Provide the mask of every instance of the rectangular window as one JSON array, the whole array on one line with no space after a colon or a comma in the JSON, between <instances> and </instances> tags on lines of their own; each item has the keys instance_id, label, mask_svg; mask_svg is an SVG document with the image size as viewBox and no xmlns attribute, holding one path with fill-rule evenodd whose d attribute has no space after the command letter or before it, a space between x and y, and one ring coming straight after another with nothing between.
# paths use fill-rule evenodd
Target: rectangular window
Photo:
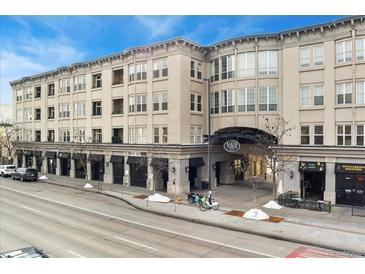
<instances>
[{"instance_id":1,"label":"rectangular window","mask_svg":"<svg viewBox=\"0 0 365 274\"><path fill-rule=\"evenodd\" d=\"M146 80L147 74L147 64L145 63L141 63L136 65L136 80Z\"/></svg>"},{"instance_id":2,"label":"rectangular window","mask_svg":"<svg viewBox=\"0 0 365 274\"><path fill-rule=\"evenodd\" d=\"M310 133L309 126L301 126L301 144L310 144Z\"/></svg>"},{"instance_id":3,"label":"rectangular window","mask_svg":"<svg viewBox=\"0 0 365 274\"><path fill-rule=\"evenodd\" d=\"M202 67L201 63L197 63L197 77L198 79L202 79Z\"/></svg>"},{"instance_id":4,"label":"rectangular window","mask_svg":"<svg viewBox=\"0 0 365 274\"><path fill-rule=\"evenodd\" d=\"M70 117L70 104L66 103L62 104L59 104L59 117L62 118L66 118Z\"/></svg>"},{"instance_id":5,"label":"rectangular window","mask_svg":"<svg viewBox=\"0 0 365 274\"><path fill-rule=\"evenodd\" d=\"M85 128L74 128L73 131L74 134L73 141L78 142L85 142L86 138L86 136L85 132L86 132Z\"/></svg>"},{"instance_id":6,"label":"rectangular window","mask_svg":"<svg viewBox=\"0 0 365 274\"><path fill-rule=\"evenodd\" d=\"M215 92L210 94L211 104L211 114L215 114L219 113L219 92Z\"/></svg>"},{"instance_id":7,"label":"rectangular window","mask_svg":"<svg viewBox=\"0 0 365 274\"><path fill-rule=\"evenodd\" d=\"M37 86L36 88L35 86L35 98L41 98L41 86Z\"/></svg>"},{"instance_id":8,"label":"rectangular window","mask_svg":"<svg viewBox=\"0 0 365 274\"><path fill-rule=\"evenodd\" d=\"M310 47L300 48L300 66L301 68L305 68L310 66Z\"/></svg>"},{"instance_id":9,"label":"rectangular window","mask_svg":"<svg viewBox=\"0 0 365 274\"><path fill-rule=\"evenodd\" d=\"M310 87L308 86L304 86L300 87L300 105L303 107L309 106L310 104Z\"/></svg>"},{"instance_id":10,"label":"rectangular window","mask_svg":"<svg viewBox=\"0 0 365 274\"><path fill-rule=\"evenodd\" d=\"M165 111L168 110L168 97L167 93L162 93L161 96L161 110Z\"/></svg>"},{"instance_id":11,"label":"rectangular window","mask_svg":"<svg viewBox=\"0 0 365 274\"><path fill-rule=\"evenodd\" d=\"M130 65L128 68L129 80L129 82L133 82L135 77L134 78L135 73L135 69L134 65Z\"/></svg>"},{"instance_id":12,"label":"rectangular window","mask_svg":"<svg viewBox=\"0 0 365 274\"><path fill-rule=\"evenodd\" d=\"M92 142L95 143L102 143L102 129L93 129L92 132Z\"/></svg>"},{"instance_id":13,"label":"rectangular window","mask_svg":"<svg viewBox=\"0 0 365 274\"><path fill-rule=\"evenodd\" d=\"M153 78L166 77L168 76L168 64L167 59L159 59L161 60L157 60L153 61Z\"/></svg>"},{"instance_id":14,"label":"rectangular window","mask_svg":"<svg viewBox=\"0 0 365 274\"><path fill-rule=\"evenodd\" d=\"M190 109L191 111L195 111L195 94L191 94L190 99L191 97L190 104Z\"/></svg>"},{"instance_id":15,"label":"rectangular window","mask_svg":"<svg viewBox=\"0 0 365 274\"><path fill-rule=\"evenodd\" d=\"M55 142L55 131L53 130L48 130L47 139L48 142Z\"/></svg>"},{"instance_id":16,"label":"rectangular window","mask_svg":"<svg viewBox=\"0 0 365 274\"><path fill-rule=\"evenodd\" d=\"M134 96L130 96L129 99L129 113L131 113L135 112L135 98Z\"/></svg>"},{"instance_id":17,"label":"rectangular window","mask_svg":"<svg viewBox=\"0 0 365 274\"><path fill-rule=\"evenodd\" d=\"M340 83L336 84L337 103L338 104L351 104L352 102L352 83L350 82L346 82L344 83Z\"/></svg>"},{"instance_id":18,"label":"rectangular window","mask_svg":"<svg viewBox=\"0 0 365 274\"><path fill-rule=\"evenodd\" d=\"M167 93L162 93L158 94L154 94L153 97L153 111L164 111L168 110L168 102Z\"/></svg>"},{"instance_id":19,"label":"rectangular window","mask_svg":"<svg viewBox=\"0 0 365 274\"><path fill-rule=\"evenodd\" d=\"M101 88L102 86L102 75L103 74L100 73L92 75L92 88Z\"/></svg>"},{"instance_id":20,"label":"rectangular window","mask_svg":"<svg viewBox=\"0 0 365 274\"><path fill-rule=\"evenodd\" d=\"M190 76L194 78L195 76L195 61L191 61L191 63Z\"/></svg>"},{"instance_id":21,"label":"rectangular window","mask_svg":"<svg viewBox=\"0 0 365 274\"><path fill-rule=\"evenodd\" d=\"M73 116L76 117L85 117L86 115L86 103L85 101L81 101L79 102L75 102L74 105Z\"/></svg>"},{"instance_id":22,"label":"rectangular window","mask_svg":"<svg viewBox=\"0 0 365 274\"><path fill-rule=\"evenodd\" d=\"M163 144L167 144L168 142L168 128L166 127L162 127L162 142Z\"/></svg>"},{"instance_id":23,"label":"rectangular window","mask_svg":"<svg viewBox=\"0 0 365 274\"><path fill-rule=\"evenodd\" d=\"M276 75L278 72L278 64L277 51L260 51L259 54L259 75Z\"/></svg>"},{"instance_id":24,"label":"rectangular window","mask_svg":"<svg viewBox=\"0 0 365 274\"><path fill-rule=\"evenodd\" d=\"M191 127L190 130L190 143L193 144L195 143L195 127Z\"/></svg>"},{"instance_id":25,"label":"rectangular window","mask_svg":"<svg viewBox=\"0 0 365 274\"><path fill-rule=\"evenodd\" d=\"M147 110L147 104L146 100L147 96L145 95L140 95L136 96L136 111L139 112L146 112Z\"/></svg>"},{"instance_id":26,"label":"rectangular window","mask_svg":"<svg viewBox=\"0 0 365 274\"><path fill-rule=\"evenodd\" d=\"M364 144L364 137L365 125L357 125L357 130L356 141L356 145L359 146L364 146L365 142Z\"/></svg>"},{"instance_id":27,"label":"rectangular window","mask_svg":"<svg viewBox=\"0 0 365 274\"><path fill-rule=\"evenodd\" d=\"M323 126L321 125L315 125L314 128L314 144L317 145L323 145Z\"/></svg>"},{"instance_id":28,"label":"rectangular window","mask_svg":"<svg viewBox=\"0 0 365 274\"><path fill-rule=\"evenodd\" d=\"M41 109L39 108L37 109L35 109L35 120L41 120Z\"/></svg>"},{"instance_id":29,"label":"rectangular window","mask_svg":"<svg viewBox=\"0 0 365 274\"><path fill-rule=\"evenodd\" d=\"M22 101L23 94L23 90L21 89L17 89L16 92L16 100L17 102Z\"/></svg>"},{"instance_id":30,"label":"rectangular window","mask_svg":"<svg viewBox=\"0 0 365 274\"><path fill-rule=\"evenodd\" d=\"M359 104L365 104L365 81L360 81L356 82L356 103Z\"/></svg>"},{"instance_id":31,"label":"rectangular window","mask_svg":"<svg viewBox=\"0 0 365 274\"><path fill-rule=\"evenodd\" d=\"M100 101L94 101L96 102L92 102L92 115L95 116L101 116L102 114L102 102Z\"/></svg>"},{"instance_id":32,"label":"rectangular window","mask_svg":"<svg viewBox=\"0 0 365 274\"><path fill-rule=\"evenodd\" d=\"M235 56L233 55L228 55L230 56L225 56L221 57L222 67L221 71L223 72L221 74L222 80L227 79L233 78L235 75L234 76L235 70Z\"/></svg>"},{"instance_id":33,"label":"rectangular window","mask_svg":"<svg viewBox=\"0 0 365 274\"><path fill-rule=\"evenodd\" d=\"M59 93L69 93L70 91L70 80L68 79L62 79L60 80L59 81Z\"/></svg>"},{"instance_id":34,"label":"rectangular window","mask_svg":"<svg viewBox=\"0 0 365 274\"><path fill-rule=\"evenodd\" d=\"M113 71L113 85L119 85L124 83L123 74L124 76L124 70L122 69L116 69L114 70Z\"/></svg>"},{"instance_id":35,"label":"rectangular window","mask_svg":"<svg viewBox=\"0 0 365 274\"><path fill-rule=\"evenodd\" d=\"M345 41L341 41L336 43L336 59L337 63L339 63L348 62L352 60L352 40L347 40Z\"/></svg>"},{"instance_id":36,"label":"rectangular window","mask_svg":"<svg viewBox=\"0 0 365 274\"><path fill-rule=\"evenodd\" d=\"M247 52L245 53L241 53L237 55L238 61L238 69L237 73L238 77L245 77L254 76L256 73L256 65L255 67L256 61L256 53L254 52Z\"/></svg>"},{"instance_id":37,"label":"rectangular window","mask_svg":"<svg viewBox=\"0 0 365 274\"><path fill-rule=\"evenodd\" d=\"M153 111L159 111L159 104L160 106L159 101L159 95L157 94L155 95L153 95Z\"/></svg>"},{"instance_id":38,"label":"rectangular window","mask_svg":"<svg viewBox=\"0 0 365 274\"><path fill-rule=\"evenodd\" d=\"M216 58L211 62L211 82L218 81L219 79L219 60L220 59Z\"/></svg>"},{"instance_id":39,"label":"rectangular window","mask_svg":"<svg viewBox=\"0 0 365 274\"><path fill-rule=\"evenodd\" d=\"M133 127L129 127L128 134L128 138L129 144L131 144L135 143L135 128Z\"/></svg>"},{"instance_id":40,"label":"rectangular window","mask_svg":"<svg viewBox=\"0 0 365 274\"><path fill-rule=\"evenodd\" d=\"M24 141L33 141L33 131L31 130L24 130Z\"/></svg>"},{"instance_id":41,"label":"rectangular window","mask_svg":"<svg viewBox=\"0 0 365 274\"><path fill-rule=\"evenodd\" d=\"M357 39L356 42L356 59L357 61L361 61L365 60L365 38L361 38L363 39Z\"/></svg>"},{"instance_id":42,"label":"rectangular window","mask_svg":"<svg viewBox=\"0 0 365 274\"><path fill-rule=\"evenodd\" d=\"M323 45L319 45L321 46L317 46L313 47L313 62L314 66L322 66L323 64Z\"/></svg>"},{"instance_id":43,"label":"rectangular window","mask_svg":"<svg viewBox=\"0 0 365 274\"><path fill-rule=\"evenodd\" d=\"M32 99L32 88L30 87L26 87L25 98L25 99L29 100L27 99Z\"/></svg>"},{"instance_id":44,"label":"rectangular window","mask_svg":"<svg viewBox=\"0 0 365 274\"><path fill-rule=\"evenodd\" d=\"M70 142L71 140L70 133L70 129L64 128L60 128L59 131L59 141L62 142Z\"/></svg>"},{"instance_id":45,"label":"rectangular window","mask_svg":"<svg viewBox=\"0 0 365 274\"><path fill-rule=\"evenodd\" d=\"M156 144L160 143L160 138L159 129L160 128L156 127L154 129L154 143L158 143Z\"/></svg>"},{"instance_id":46,"label":"rectangular window","mask_svg":"<svg viewBox=\"0 0 365 274\"><path fill-rule=\"evenodd\" d=\"M221 112L223 113L227 113L234 112L235 110L235 100L234 90L232 89L228 90L222 90L221 93Z\"/></svg>"},{"instance_id":47,"label":"rectangular window","mask_svg":"<svg viewBox=\"0 0 365 274\"><path fill-rule=\"evenodd\" d=\"M23 119L23 110L21 109L17 109L16 114L16 120L17 122L21 122Z\"/></svg>"},{"instance_id":48,"label":"rectangular window","mask_svg":"<svg viewBox=\"0 0 365 274\"><path fill-rule=\"evenodd\" d=\"M113 114L123 114L123 108L124 110L123 106L124 102L123 98L119 98L121 99L113 99Z\"/></svg>"},{"instance_id":49,"label":"rectangular window","mask_svg":"<svg viewBox=\"0 0 365 274\"><path fill-rule=\"evenodd\" d=\"M41 142L41 131L39 130L35 130L35 142Z\"/></svg>"},{"instance_id":50,"label":"rectangular window","mask_svg":"<svg viewBox=\"0 0 365 274\"><path fill-rule=\"evenodd\" d=\"M259 90L259 111L277 111L277 88L275 87L260 87Z\"/></svg>"},{"instance_id":51,"label":"rectangular window","mask_svg":"<svg viewBox=\"0 0 365 274\"><path fill-rule=\"evenodd\" d=\"M55 117L55 111L54 107L48 107L48 119L54 119Z\"/></svg>"},{"instance_id":52,"label":"rectangular window","mask_svg":"<svg viewBox=\"0 0 365 274\"><path fill-rule=\"evenodd\" d=\"M198 112L201 112L202 110L202 96L200 95L195 96L197 97L197 108L196 108Z\"/></svg>"},{"instance_id":53,"label":"rectangular window","mask_svg":"<svg viewBox=\"0 0 365 274\"><path fill-rule=\"evenodd\" d=\"M50 83L49 85L48 83L48 96L53 96L55 93L55 87L54 83Z\"/></svg>"},{"instance_id":54,"label":"rectangular window","mask_svg":"<svg viewBox=\"0 0 365 274\"><path fill-rule=\"evenodd\" d=\"M351 125L338 125L337 128L337 145L344 146L351 146Z\"/></svg>"},{"instance_id":55,"label":"rectangular window","mask_svg":"<svg viewBox=\"0 0 365 274\"><path fill-rule=\"evenodd\" d=\"M324 105L324 96L323 85L317 85L315 86L314 87L314 104L315 106Z\"/></svg>"},{"instance_id":56,"label":"rectangular window","mask_svg":"<svg viewBox=\"0 0 365 274\"><path fill-rule=\"evenodd\" d=\"M238 89L238 103L237 101L238 112L244 112L255 111L255 88L240 88L242 89Z\"/></svg>"},{"instance_id":57,"label":"rectangular window","mask_svg":"<svg viewBox=\"0 0 365 274\"><path fill-rule=\"evenodd\" d=\"M74 91L85 90L86 88L86 76L84 75L80 75L75 77L74 78Z\"/></svg>"},{"instance_id":58,"label":"rectangular window","mask_svg":"<svg viewBox=\"0 0 365 274\"><path fill-rule=\"evenodd\" d=\"M146 144L147 142L147 128L145 127L136 127L136 143L139 144Z\"/></svg>"},{"instance_id":59,"label":"rectangular window","mask_svg":"<svg viewBox=\"0 0 365 274\"><path fill-rule=\"evenodd\" d=\"M196 130L196 139L195 139L197 144L201 144L202 142L202 129L201 127L197 127Z\"/></svg>"},{"instance_id":60,"label":"rectangular window","mask_svg":"<svg viewBox=\"0 0 365 274\"><path fill-rule=\"evenodd\" d=\"M31 121L33 117L32 113L32 109L30 108L24 108L24 113L23 111L24 115L24 119L22 120L27 121Z\"/></svg>"}]
</instances>

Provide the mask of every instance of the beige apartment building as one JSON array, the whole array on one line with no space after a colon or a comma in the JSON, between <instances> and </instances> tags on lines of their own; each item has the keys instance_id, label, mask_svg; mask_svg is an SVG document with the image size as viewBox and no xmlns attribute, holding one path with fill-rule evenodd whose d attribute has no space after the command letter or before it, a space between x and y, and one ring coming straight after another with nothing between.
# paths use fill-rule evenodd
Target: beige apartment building
<instances>
[{"instance_id":1,"label":"beige apartment building","mask_svg":"<svg viewBox=\"0 0 365 274\"><path fill-rule=\"evenodd\" d=\"M183 193L195 188L206 188L208 179L207 147L203 135L207 134L208 112L211 113L211 133L220 141L212 145L211 167L212 189L221 184L232 184L251 176L259 176L269 180L270 173L265 164L265 156L253 153L250 136L262 133L266 118L282 117L295 129L284 138L282 153L292 157L293 165L280 175L284 191L293 190L308 198L329 200L338 204L365 204L365 27L364 16L355 16L336 21L272 34L240 37L205 46L181 37L158 43L128 49L119 53L57 69L11 82L13 93L13 116L22 126L16 158L17 166L32 165L49 173L80 178L86 177L104 182L144 187L153 190L164 190L170 193ZM237 152L229 152L221 145L228 140L239 140L241 146ZM250 163L246 173L241 168L244 161ZM86 174L82 164L84 159L87 164Z\"/></svg>"}]
</instances>

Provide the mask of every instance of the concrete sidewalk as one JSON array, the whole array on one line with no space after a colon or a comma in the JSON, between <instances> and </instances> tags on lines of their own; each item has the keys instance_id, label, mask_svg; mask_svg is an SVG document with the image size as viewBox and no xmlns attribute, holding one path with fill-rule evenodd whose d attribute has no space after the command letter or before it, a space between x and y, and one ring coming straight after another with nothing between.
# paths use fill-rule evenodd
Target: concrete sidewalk
<instances>
[{"instance_id":1,"label":"concrete sidewalk","mask_svg":"<svg viewBox=\"0 0 365 274\"><path fill-rule=\"evenodd\" d=\"M201 212L198 207L187 204L186 196L182 196L183 200L182 203L161 203L149 202L135 197L139 195L149 195L153 193L143 188L131 187L124 187L120 185L99 183L102 188L97 189L97 182L89 182L95 187L87 191L91 191L120 199L133 206L138 209L153 213L199 223L228 229L267 237L330 249L346 251L354 255L365 255L365 218L352 216L349 208L333 207L332 213L322 212L317 212L300 209L285 208L278 210L263 209L268 215L284 218L284 221L277 223L249 220L239 217L223 214L232 209L246 211L250 208L229 208L216 197L221 203L221 207L219 211L213 211ZM46 183L59 185L80 190L84 189L85 180L74 179L57 176L47 175L48 179ZM161 194L175 200L175 196L162 193ZM223 191L220 191L222 196Z\"/></svg>"}]
</instances>

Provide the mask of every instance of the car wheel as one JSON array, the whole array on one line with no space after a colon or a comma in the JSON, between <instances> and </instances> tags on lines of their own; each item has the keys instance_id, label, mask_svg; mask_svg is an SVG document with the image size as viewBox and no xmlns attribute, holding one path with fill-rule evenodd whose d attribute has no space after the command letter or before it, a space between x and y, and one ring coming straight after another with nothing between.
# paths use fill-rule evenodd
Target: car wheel
<instances>
[{"instance_id":1,"label":"car wheel","mask_svg":"<svg viewBox=\"0 0 365 274\"><path fill-rule=\"evenodd\" d=\"M11 176L12 180L16 180L15 179L14 175Z\"/></svg>"},{"instance_id":2,"label":"car wheel","mask_svg":"<svg viewBox=\"0 0 365 274\"><path fill-rule=\"evenodd\" d=\"M4 173L2 171L1 176L4 177Z\"/></svg>"}]
</instances>

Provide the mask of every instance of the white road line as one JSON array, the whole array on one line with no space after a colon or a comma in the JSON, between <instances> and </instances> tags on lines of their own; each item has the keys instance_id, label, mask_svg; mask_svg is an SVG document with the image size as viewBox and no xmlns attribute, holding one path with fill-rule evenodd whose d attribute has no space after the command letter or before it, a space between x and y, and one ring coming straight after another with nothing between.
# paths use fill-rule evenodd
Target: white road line
<instances>
[{"instance_id":1,"label":"white road line","mask_svg":"<svg viewBox=\"0 0 365 274\"><path fill-rule=\"evenodd\" d=\"M135 245L140 246L144 248L149 249L156 251L158 251L158 249L142 244L138 243L134 241L132 241L128 239L123 238L118 236L112 236L115 238L119 240L127 242Z\"/></svg>"},{"instance_id":2,"label":"white road line","mask_svg":"<svg viewBox=\"0 0 365 274\"><path fill-rule=\"evenodd\" d=\"M21 205L19 206L27 210L33 211L39 213L41 213L41 211L35 209L27 206Z\"/></svg>"},{"instance_id":3,"label":"white road line","mask_svg":"<svg viewBox=\"0 0 365 274\"><path fill-rule=\"evenodd\" d=\"M102 216L114 219L135 225L140 226L167 233L179 236L212 244L224 247L241 251L246 252L252 253L263 256L274 258L278 257L276 256L261 252L235 246L215 241L202 238L195 236L190 235L154 226L145 224L138 222L122 218L99 212L76 206L53 200L36 195L21 191L12 189L7 187L0 186L0 188L4 189L18 193L28 196L36 198L49 202L72 208Z\"/></svg>"},{"instance_id":4,"label":"white road line","mask_svg":"<svg viewBox=\"0 0 365 274\"><path fill-rule=\"evenodd\" d=\"M68 250L69 253L77 257L82 258L87 258L85 256L81 255L78 253L71 250Z\"/></svg>"}]
</instances>

